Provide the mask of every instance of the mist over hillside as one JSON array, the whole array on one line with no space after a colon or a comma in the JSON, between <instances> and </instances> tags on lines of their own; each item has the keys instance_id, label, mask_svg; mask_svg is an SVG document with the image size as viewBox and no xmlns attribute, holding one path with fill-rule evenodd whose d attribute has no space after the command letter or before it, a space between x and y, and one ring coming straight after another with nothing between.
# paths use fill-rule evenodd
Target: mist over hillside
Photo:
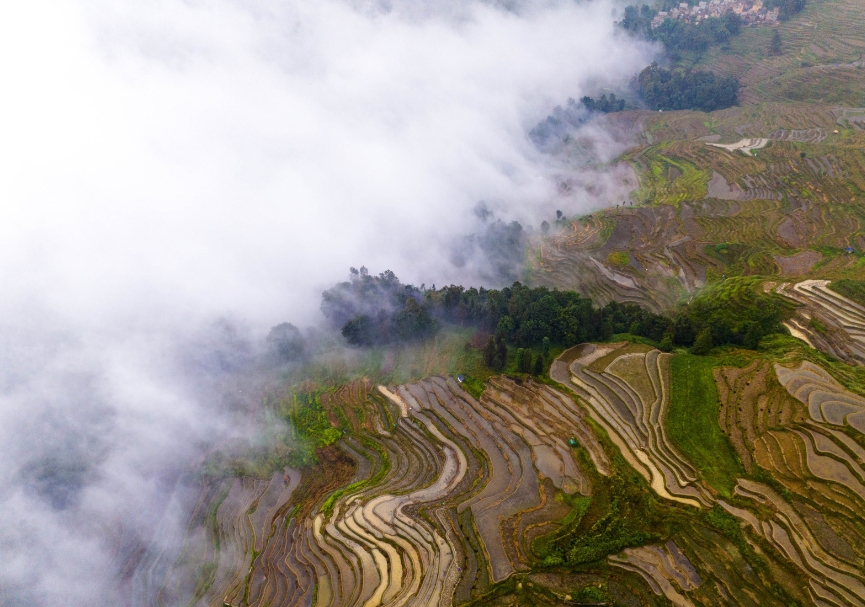
<instances>
[{"instance_id":1,"label":"mist over hillside","mask_svg":"<svg viewBox=\"0 0 865 607\"><path fill-rule=\"evenodd\" d=\"M487 225L538 226L561 208L570 216L605 205L619 178L539 152L527 135L555 106L605 82L622 82L654 59L654 47L616 32L609 2L229 2L93 2L11 5L0 29L5 86L0 194L4 211L0 229L0 481L0 602L4 605L91 605L147 603L146 580L128 573L150 553L173 549L182 540L183 477L217 444L256 444L265 421L253 414L268 378L258 375L267 329L286 319L303 326L319 322L319 295L356 263L392 269L409 282L489 284L513 279L509 262L491 274ZM580 135L601 164L621 151L621 142L599 125L590 125ZM474 212L483 199L491 217ZM573 186L562 199L562 182Z\"/></svg>"}]
</instances>

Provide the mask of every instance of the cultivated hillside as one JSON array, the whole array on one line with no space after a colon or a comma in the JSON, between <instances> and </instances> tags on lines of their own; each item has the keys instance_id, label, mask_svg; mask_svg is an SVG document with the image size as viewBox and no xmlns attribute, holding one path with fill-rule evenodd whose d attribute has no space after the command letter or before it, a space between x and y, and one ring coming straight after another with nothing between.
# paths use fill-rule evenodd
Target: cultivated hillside
<instances>
[{"instance_id":1,"label":"cultivated hillside","mask_svg":"<svg viewBox=\"0 0 865 607\"><path fill-rule=\"evenodd\" d=\"M740 106L712 112L628 110L596 118L634 142L614 163L628 165L639 184L630 196L586 217L559 219L547 234L532 236L525 259L528 285L577 292L599 305L614 302L641 305L596 309L572 293L560 306L548 292L518 286L500 291L403 288L391 273L342 284L345 293L385 283L404 298L375 317L347 316L353 354L320 356L288 374L264 402L262 415L291 428L280 444L228 462L215 458L202 466L186 521L186 542L177 553L145 554L130 568L129 585L148 605L273 606L629 605L865 606L865 65L865 1L809 0L804 10L779 26L781 54L768 53L773 27L753 27L698 57L684 55L680 62L741 79ZM426 338L400 343L386 330L403 327L410 310ZM763 327L753 320L765 306L773 306ZM559 339L542 333L555 325Z\"/></svg>"}]
</instances>

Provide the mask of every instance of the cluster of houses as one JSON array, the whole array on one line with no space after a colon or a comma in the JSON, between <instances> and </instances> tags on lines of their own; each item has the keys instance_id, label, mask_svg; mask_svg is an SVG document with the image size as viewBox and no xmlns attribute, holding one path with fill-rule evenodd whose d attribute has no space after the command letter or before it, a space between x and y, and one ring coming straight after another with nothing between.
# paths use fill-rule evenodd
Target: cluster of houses
<instances>
[{"instance_id":1,"label":"cluster of houses","mask_svg":"<svg viewBox=\"0 0 865 607\"><path fill-rule=\"evenodd\" d=\"M694 6L690 6L686 1L669 11L660 11L653 19L651 23L652 28L658 27L667 19L682 20L689 23L698 23L702 20L711 17L720 17L729 12L735 13L741 16L743 23L747 25L778 22L779 8L768 10L763 4L763 0L710 0L701 2Z\"/></svg>"}]
</instances>

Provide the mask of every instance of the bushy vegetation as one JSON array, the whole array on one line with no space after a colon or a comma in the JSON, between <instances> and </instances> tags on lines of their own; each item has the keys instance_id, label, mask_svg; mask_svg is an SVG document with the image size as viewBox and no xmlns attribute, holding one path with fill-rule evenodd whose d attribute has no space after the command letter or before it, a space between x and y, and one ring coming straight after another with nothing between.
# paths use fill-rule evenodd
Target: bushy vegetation
<instances>
[{"instance_id":1,"label":"bushy vegetation","mask_svg":"<svg viewBox=\"0 0 865 607\"><path fill-rule=\"evenodd\" d=\"M793 16L803 10L807 0L765 0L764 5L767 9L779 8L779 20L784 21L788 20Z\"/></svg>"},{"instance_id":2,"label":"bushy vegetation","mask_svg":"<svg viewBox=\"0 0 865 607\"><path fill-rule=\"evenodd\" d=\"M652 36L651 22L658 11L645 4L640 6L634 5L626 6L623 18L619 23L619 26L628 31L648 38Z\"/></svg>"},{"instance_id":3,"label":"bushy vegetation","mask_svg":"<svg viewBox=\"0 0 865 607\"><path fill-rule=\"evenodd\" d=\"M595 562L629 547L641 546L660 539L660 534L656 531L661 518L656 511L657 502L648 490L643 479L634 473L628 474L617 472L609 480L602 493L595 498L575 498L571 514L562 522L562 528L551 535L539 537L533 544L532 550L540 556L545 566L566 566L573 567Z\"/></svg>"},{"instance_id":4,"label":"bushy vegetation","mask_svg":"<svg viewBox=\"0 0 865 607\"><path fill-rule=\"evenodd\" d=\"M299 438L308 443L310 448L314 449L332 444L341 437L342 432L336 428L332 427L327 415L322 406L319 393L314 392L301 392L293 395L294 401L286 416Z\"/></svg>"},{"instance_id":5,"label":"bushy vegetation","mask_svg":"<svg viewBox=\"0 0 865 607\"><path fill-rule=\"evenodd\" d=\"M341 283L323 293L322 311L332 325L342 328L342 334L350 344L368 346L399 341L411 341L431 335L437 330L437 323L429 314L427 307L421 304L423 291L411 285L403 285L392 271L387 271L372 277L364 266L359 271L351 267L351 281Z\"/></svg>"},{"instance_id":6,"label":"bushy vegetation","mask_svg":"<svg viewBox=\"0 0 865 607\"><path fill-rule=\"evenodd\" d=\"M668 318L654 314L632 304L611 303L600 309L594 307L591 300L575 292L552 290L543 287L531 288L516 282L512 286L499 290L478 289L452 285L438 291L428 293L428 300L436 316L449 322L472 325L495 334L507 342L522 347L542 346L545 338L554 344L571 345L585 341L604 341L619 333L630 333L656 340L661 339L670 322Z\"/></svg>"},{"instance_id":7,"label":"bushy vegetation","mask_svg":"<svg viewBox=\"0 0 865 607\"><path fill-rule=\"evenodd\" d=\"M712 346L735 345L751 349L757 348L761 339L767 335L786 332L781 323L792 311L792 304L777 295L758 292L759 280L746 277L732 277L708 287L690 303L680 308L675 315L673 330L673 342L678 345L697 346L698 339L702 336L699 345L701 351L695 352L705 354Z\"/></svg>"},{"instance_id":8,"label":"bushy vegetation","mask_svg":"<svg viewBox=\"0 0 865 607\"><path fill-rule=\"evenodd\" d=\"M304 355L306 344L298 328L289 323L285 322L273 327L270 331L266 339L268 347L272 355L278 359L285 362L297 360L301 359Z\"/></svg>"},{"instance_id":9,"label":"bushy vegetation","mask_svg":"<svg viewBox=\"0 0 865 607\"><path fill-rule=\"evenodd\" d=\"M721 17L712 17L702 20L697 25L678 20L666 19L655 31L655 38L664 44L666 49L674 58L684 51L705 52L712 44L722 44L727 42L741 31L742 23L741 17L733 12L730 12Z\"/></svg>"},{"instance_id":10,"label":"bushy vegetation","mask_svg":"<svg viewBox=\"0 0 865 607\"><path fill-rule=\"evenodd\" d=\"M564 140L570 131L585 123L589 116L588 112L584 104L569 98L565 106L556 106L548 117L535 126L529 133L530 139L537 145L543 148L555 142Z\"/></svg>"},{"instance_id":11,"label":"bushy vegetation","mask_svg":"<svg viewBox=\"0 0 865 607\"><path fill-rule=\"evenodd\" d=\"M652 110L679 110L692 109L708 112L733 106L737 104L739 81L732 76L720 77L711 72L686 70L667 70L654 63L639 74L638 79L639 90L643 99Z\"/></svg>"},{"instance_id":12,"label":"bushy vegetation","mask_svg":"<svg viewBox=\"0 0 865 607\"><path fill-rule=\"evenodd\" d=\"M598 99L588 96L581 97L581 103L587 110L592 111L606 113L621 111L625 108L625 99L617 99L615 94L611 94L609 98L604 94Z\"/></svg>"}]
</instances>

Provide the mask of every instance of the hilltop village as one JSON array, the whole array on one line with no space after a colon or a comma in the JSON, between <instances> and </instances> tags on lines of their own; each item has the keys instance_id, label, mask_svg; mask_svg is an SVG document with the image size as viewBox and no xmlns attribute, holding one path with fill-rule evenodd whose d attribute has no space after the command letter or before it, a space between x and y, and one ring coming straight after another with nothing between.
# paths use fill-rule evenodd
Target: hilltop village
<instances>
[{"instance_id":1,"label":"hilltop village","mask_svg":"<svg viewBox=\"0 0 865 607\"><path fill-rule=\"evenodd\" d=\"M681 20L688 23L698 23L702 20L712 17L719 17L731 12L740 16L743 23L749 25L767 23L774 23L778 21L779 8L768 10L764 5L762 0L751 1L747 0L712 0L702 1L692 7L686 1L669 11L661 11L652 19L651 28L658 28L666 19Z\"/></svg>"}]
</instances>

